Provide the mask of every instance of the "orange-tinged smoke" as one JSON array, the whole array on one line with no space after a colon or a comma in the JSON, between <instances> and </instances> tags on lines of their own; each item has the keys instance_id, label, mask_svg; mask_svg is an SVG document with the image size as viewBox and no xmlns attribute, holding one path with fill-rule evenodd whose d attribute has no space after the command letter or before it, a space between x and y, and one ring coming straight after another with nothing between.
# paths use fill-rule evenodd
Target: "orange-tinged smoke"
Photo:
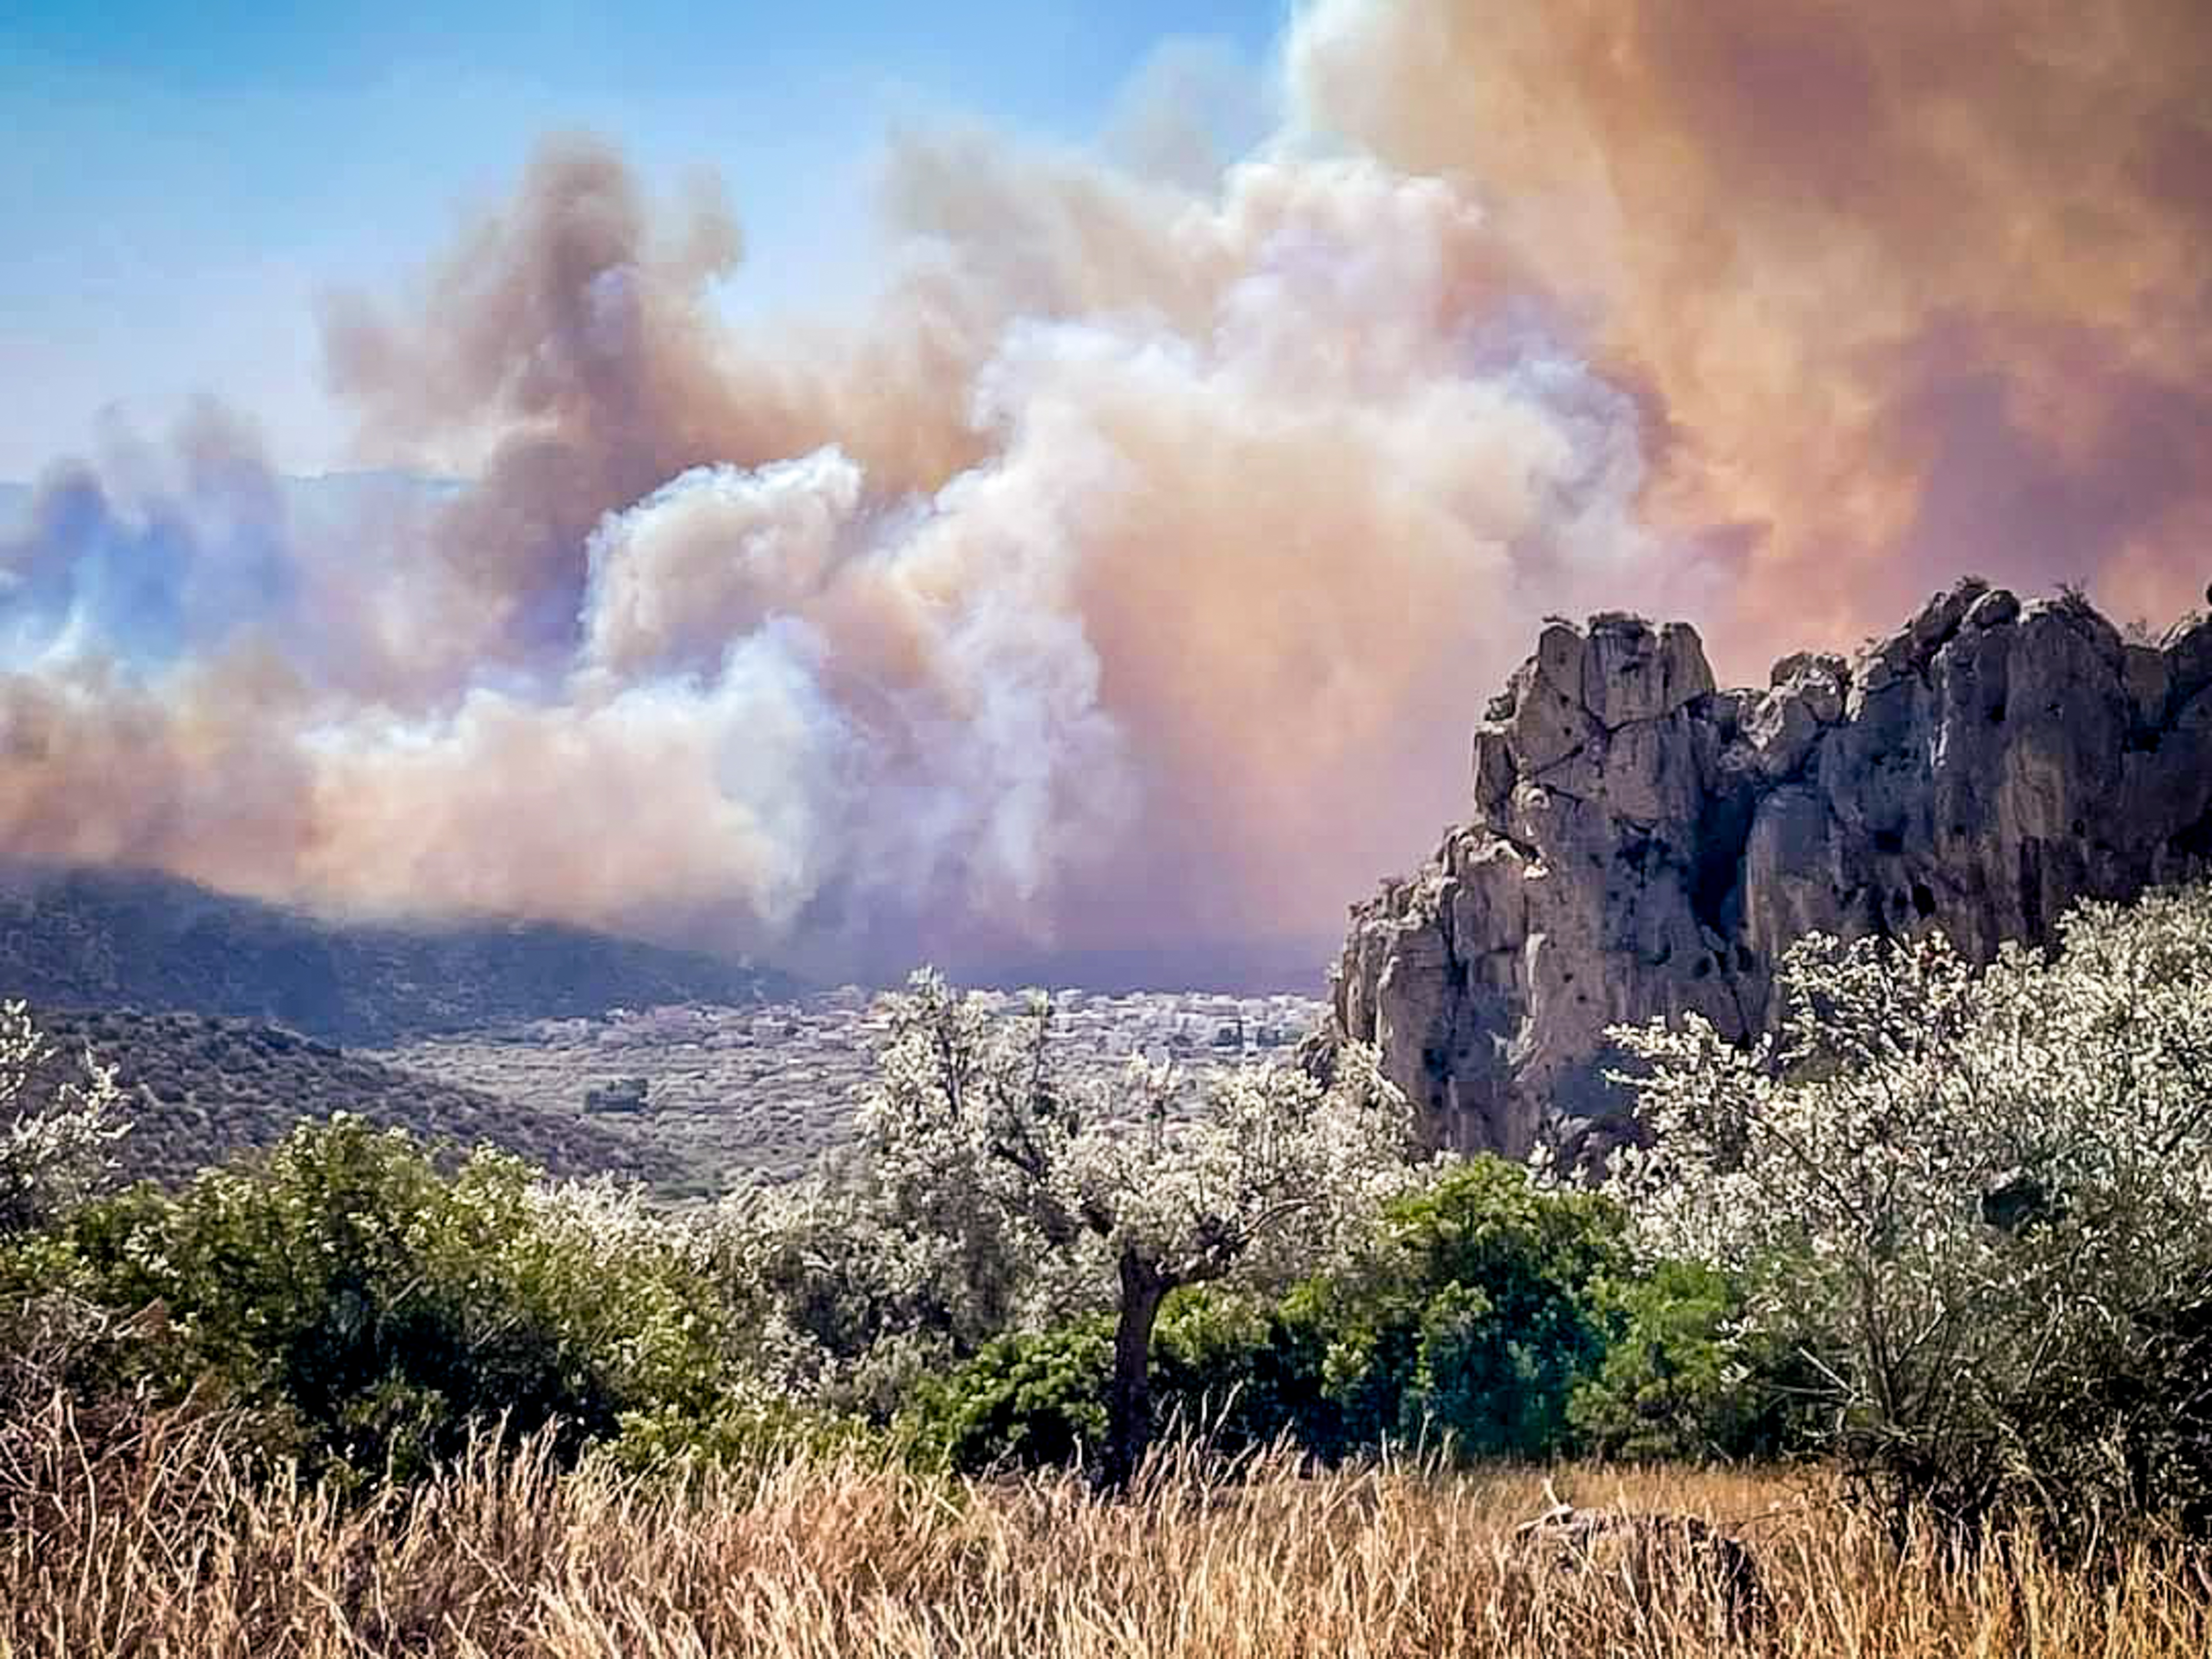
<instances>
[{"instance_id":1,"label":"orange-tinged smoke","mask_svg":"<svg viewBox=\"0 0 2212 1659\"><path fill-rule=\"evenodd\" d=\"M2212 465L2212 17L2198 0L1977 0L1934 6L1899 0L1562 0L1541 5L1453 0L1322 0L1292 39L1292 76L1312 115L1397 166L1453 178L1492 209L1500 234L1589 325L1606 372L1647 387L1666 421L1646 504L1655 525L1681 536L1730 537L1746 559L1738 637L1759 647L1786 634L1838 636L1888 616L1942 569L1972 564L2028 584L2094 578L2116 605L2164 613L2203 590L2205 482Z\"/></svg>"},{"instance_id":2,"label":"orange-tinged smoke","mask_svg":"<svg viewBox=\"0 0 2212 1659\"><path fill-rule=\"evenodd\" d=\"M234 421L199 416L167 458L132 449L49 480L27 534L0 544L0 844L23 858L158 865L224 885L342 909L532 914L781 953L810 968L890 973L925 953L975 972L1011 955L1308 940L1315 963L1345 904L1461 812L1468 725L1547 612L1632 605L1701 618L1728 672L1780 647L1846 642L1966 568L2030 586L2081 577L2123 611L2166 614L2201 587L2212 515L2212 137L2203 106L2212 32L2187 0L1850 6L1806 0L1322 0L1296 18L1285 49L1290 125L1259 153L1206 179L1178 132L1160 177L963 131L902 139L884 182L900 261L865 315L774 336L729 325L712 301L742 241L712 186L659 204L602 145L550 145L516 191L399 302L337 304L327 328L331 376L380 459L465 477L452 487L371 479L336 506L271 479Z\"/></svg>"}]
</instances>

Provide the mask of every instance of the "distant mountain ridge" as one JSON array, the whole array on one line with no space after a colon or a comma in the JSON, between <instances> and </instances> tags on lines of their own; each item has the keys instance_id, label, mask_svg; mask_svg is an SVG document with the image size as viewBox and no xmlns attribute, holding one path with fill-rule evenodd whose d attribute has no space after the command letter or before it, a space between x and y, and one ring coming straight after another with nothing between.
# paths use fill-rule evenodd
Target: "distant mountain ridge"
<instances>
[{"instance_id":1,"label":"distant mountain ridge","mask_svg":"<svg viewBox=\"0 0 2212 1659\"><path fill-rule=\"evenodd\" d=\"M544 922L479 922L447 926L332 923L272 904L224 895L177 878L149 872L0 869L0 994L58 1010L128 1009L276 1022L330 1042L362 1046L546 1018L590 1017L615 1009L687 1003L741 1006L790 996L802 988L775 969Z\"/></svg>"}]
</instances>

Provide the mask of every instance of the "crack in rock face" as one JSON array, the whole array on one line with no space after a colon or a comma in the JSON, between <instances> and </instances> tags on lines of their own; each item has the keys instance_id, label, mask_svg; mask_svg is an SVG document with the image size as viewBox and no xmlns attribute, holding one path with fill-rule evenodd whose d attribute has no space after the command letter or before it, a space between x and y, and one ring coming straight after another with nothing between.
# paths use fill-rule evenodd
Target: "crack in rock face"
<instances>
[{"instance_id":1,"label":"crack in rock face","mask_svg":"<svg viewBox=\"0 0 2212 1659\"><path fill-rule=\"evenodd\" d=\"M2212 870L2212 617L2187 618L2155 646L2128 641L2084 599L2070 595L2033 603L1971 579L1934 598L1902 627L1853 658L1802 652L1778 662L1765 690L1717 690L1695 629L1613 612L1548 626L1474 735L1472 815L1421 868L1354 908L1322 1042L1374 1042L1438 1145L1525 1158L1548 1121L1561 1121L1589 1148L1622 1134L1626 1103L1606 1079L1608 1025L1696 1011L1736 1041L1757 1033L1770 1018L1772 963L1803 933L1910 937L1940 929L1974 960L1987 960L2005 939L2048 943L2066 909L2083 897L2123 900Z\"/></svg>"}]
</instances>

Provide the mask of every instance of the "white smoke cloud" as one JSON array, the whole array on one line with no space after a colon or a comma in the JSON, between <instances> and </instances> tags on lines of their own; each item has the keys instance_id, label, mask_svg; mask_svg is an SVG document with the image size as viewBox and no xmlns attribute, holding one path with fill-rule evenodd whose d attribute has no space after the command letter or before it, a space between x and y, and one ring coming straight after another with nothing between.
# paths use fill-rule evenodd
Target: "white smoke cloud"
<instances>
[{"instance_id":1,"label":"white smoke cloud","mask_svg":"<svg viewBox=\"0 0 2212 1659\"><path fill-rule=\"evenodd\" d=\"M750 471L720 464L686 471L632 507L608 516L586 543L592 581L584 603L586 657L615 675L702 671L771 617L803 611L828 581L861 505L863 479L860 468L835 449Z\"/></svg>"},{"instance_id":2,"label":"white smoke cloud","mask_svg":"<svg viewBox=\"0 0 2212 1659\"><path fill-rule=\"evenodd\" d=\"M298 512L233 425L205 420L164 459L58 473L0 561L0 842L18 855L135 862L342 909L518 912L779 952L818 970L896 973L924 953L974 972L1016 951L1107 951L1285 938L1311 942L1315 972L1346 904L1462 812L1467 728L1547 613L1626 606L1756 628L1718 641L1722 657L1849 637L1925 584L1930 538L2020 529L1960 562L2034 575L2063 538L2148 594L2171 587L2179 537L2205 522L2201 331L2145 319L2202 316L2204 227L2184 210L2201 167L2185 100L2202 82L2181 0L2100 0L2161 47L2134 91L2098 63L1977 57L1941 21L1730 3L1692 17L1570 0L1469 12L1447 0L1328 0L1293 21L1279 131L1225 166L1214 133L1135 100L1116 137L1139 168L965 130L904 135L885 167L883 210L896 247L876 306L773 337L729 325L711 299L742 243L718 200L655 204L610 149L556 145L410 297L333 307L332 374L381 456L470 455L471 477L440 492L369 492L337 518ZM1951 149L1930 140L1911 70L1924 59L1963 75ZM2112 130L2054 149L2036 111L2100 108ZM2079 259L2066 229L2093 210L2129 232ZM1838 156L1830 130L1863 131L1875 169ZM2005 234L2037 257L2008 273ZM2062 183L2057 209L2021 179Z\"/></svg>"},{"instance_id":3,"label":"white smoke cloud","mask_svg":"<svg viewBox=\"0 0 2212 1659\"><path fill-rule=\"evenodd\" d=\"M988 342L959 380L938 389L934 416L968 434L973 458L924 486L890 453L830 445L671 466L563 532L550 514L576 475L609 477L603 416L585 404L560 441L534 415L483 483L374 521L396 556L349 565L319 538L275 537L285 569L324 619L304 688L294 702L236 706L234 678L145 680L149 783L191 811L135 811L106 854L239 882L239 859L210 847L187 731L246 732L289 781L246 884L325 905L395 910L514 912L684 933L888 972L914 954L1322 933L1343 898L1398 856L1409 823L1451 815L1471 688L1519 646L1540 606L1656 575L1663 562L1631 510L1643 476L1636 408L1507 290L1481 214L1457 191L1352 160L1257 161L1231 169L1215 199L1011 151L975 177L985 210L953 212L954 169L916 160L905 176L911 216L933 225L921 263L954 272L962 332ZM560 361L630 412L651 404L652 338L716 342L614 255L563 270L584 291L572 306L537 275L507 283L562 331ZM8 813L16 842L51 836L52 777ZM689 402L614 434L641 456L697 413ZM97 697L71 706L88 726L123 710ZM592 168L591 223L605 219L608 175ZM213 550L186 538L178 568L201 569ZM468 302L501 287L495 259Z\"/></svg>"}]
</instances>

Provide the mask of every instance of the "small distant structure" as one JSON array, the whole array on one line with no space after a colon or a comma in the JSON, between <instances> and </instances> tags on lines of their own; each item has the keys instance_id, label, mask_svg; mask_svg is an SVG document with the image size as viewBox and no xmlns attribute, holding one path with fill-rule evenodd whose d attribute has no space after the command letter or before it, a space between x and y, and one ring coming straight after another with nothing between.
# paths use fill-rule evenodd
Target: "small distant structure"
<instances>
[{"instance_id":1,"label":"small distant structure","mask_svg":"<svg viewBox=\"0 0 2212 1659\"><path fill-rule=\"evenodd\" d=\"M649 1104L650 1080L643 1076L631 1076L587 1088L584 1097L584 1109L588 1113L610 1114L637 1114L644 1112Z\"/></svg>"}]
</instances>

